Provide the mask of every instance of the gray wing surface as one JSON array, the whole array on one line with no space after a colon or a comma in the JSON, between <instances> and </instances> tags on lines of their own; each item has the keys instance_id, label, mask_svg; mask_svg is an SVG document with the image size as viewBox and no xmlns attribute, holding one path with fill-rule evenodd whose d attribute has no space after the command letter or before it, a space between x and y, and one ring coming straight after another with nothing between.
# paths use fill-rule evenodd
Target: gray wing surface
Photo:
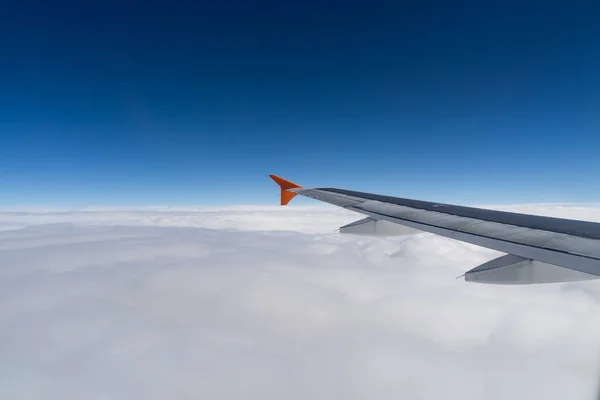
<instances>
[{"instance_id":1,"label":"gray wing surface","mask_svg":"<svg viewBox=\"0 0 600 400\"><path fill-rule=\"evenodd\" d=\"M392 236L428 232L503 252L507 254L466 272L464 276L465 281L498 284L521 284L565 282L600 278L600 223L563 219L428 202L333 188L303 188L296 185L281 190L312 198L368 216L339 229L341 233L375 236Z\"/></svg>"}]
</instances>

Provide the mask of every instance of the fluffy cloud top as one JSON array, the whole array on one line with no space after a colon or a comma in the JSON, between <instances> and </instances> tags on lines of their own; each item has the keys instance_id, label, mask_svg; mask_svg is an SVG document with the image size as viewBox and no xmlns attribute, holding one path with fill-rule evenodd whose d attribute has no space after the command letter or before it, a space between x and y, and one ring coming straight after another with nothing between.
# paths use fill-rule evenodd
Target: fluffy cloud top
<instances>
[{"instance_id":1,"label":"fluffy cloud top","mask_svg":"<svg viewBox=\"0 0 600 400\"><path fill-rule=\"evenodd\" d=\"M0 374L0 398L13 399L333 399L442 399L594 399L600 343L600 281L520 287L469 284L455 278L466 270L499 255L495 252L428 234L383 240L334 234L336 227L362 217L352 213L324 207L246 208L115 211L0 212ZM519 206L514 210L600 221L600 209L587 207Z\"/></svg>"}]
</instances>

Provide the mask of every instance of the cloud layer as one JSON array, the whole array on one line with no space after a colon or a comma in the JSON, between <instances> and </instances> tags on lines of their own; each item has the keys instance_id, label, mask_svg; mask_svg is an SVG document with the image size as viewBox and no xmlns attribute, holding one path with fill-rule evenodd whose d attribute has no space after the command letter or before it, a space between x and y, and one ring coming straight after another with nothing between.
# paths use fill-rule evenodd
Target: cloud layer
<instances>
[{"instance_id":1,"label":"cloud layer","mask_svg":"<svg viewBox=\"0 0 600 400\"><path fill-rule=\"evenodd\" d=\"M496 256L497 252L430 235L388 239L359 238L332 233L334 229L361 216L343 211L317 207L247 208L29 213L0 213L0 332L0 398L31 399L165 399L307 399L399 399L507 399L593 399L600 352L600 282L513 287L470 284L454 279L465 271ZM586 207L519 206L521 211L597 220L600 210Z\"/></svg>"}]
</instances>

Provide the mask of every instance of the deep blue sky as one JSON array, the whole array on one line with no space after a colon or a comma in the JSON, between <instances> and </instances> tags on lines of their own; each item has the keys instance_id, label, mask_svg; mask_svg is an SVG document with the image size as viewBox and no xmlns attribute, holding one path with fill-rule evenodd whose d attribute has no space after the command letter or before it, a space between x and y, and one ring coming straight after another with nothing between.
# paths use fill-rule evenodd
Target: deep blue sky
<instances>
[{"instance_id":1,"label":"deep blue sky","mask_svg":"<svg viewBox=\"0 0 600 400\"><path fill-rule=\"evenodd\" d=\"M600 8L591 1L354 2L350 1L165 1L33 2L25 1L2 2L0 24L0 206L112 204L216 204L275 203L277 190L267 175L272 172L309 186L332 186L438 201L473 203L600 201Z\"/></svg>"}]
</instances>

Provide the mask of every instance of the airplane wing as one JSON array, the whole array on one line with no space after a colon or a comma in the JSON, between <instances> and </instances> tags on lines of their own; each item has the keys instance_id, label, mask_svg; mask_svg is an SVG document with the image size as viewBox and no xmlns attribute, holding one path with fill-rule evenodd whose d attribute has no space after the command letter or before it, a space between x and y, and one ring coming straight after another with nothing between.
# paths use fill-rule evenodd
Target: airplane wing
<instances>
[{"instance_id":1,"label":"airplane wing","mask_svg":"<svg viewBox=\"0 0 600 400\"><path fill-rule=\"evenodd\" d=\"M286 205L298 194L366 215L363 219L339 228L341 233L374 236L396 236L427 232L507 253L468 271L464 275L465 281L495 284L526 284L576 281L600 278L600 223L531 215L429 202L334 188L306 188L274 175L269 176L281 187L281 205Z\"/></svg>"}]
</instances>

